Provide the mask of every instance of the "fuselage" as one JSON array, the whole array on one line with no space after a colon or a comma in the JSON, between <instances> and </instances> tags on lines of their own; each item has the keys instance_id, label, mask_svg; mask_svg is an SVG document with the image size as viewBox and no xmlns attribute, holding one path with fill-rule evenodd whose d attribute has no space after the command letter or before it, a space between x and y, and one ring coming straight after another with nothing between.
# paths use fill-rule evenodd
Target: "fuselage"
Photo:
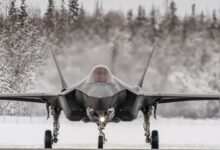
<instances>
[{"instance_id":1,"label":"fuselage","mask_svg":"<svg viewBox=\"0 0 220 150\"><path fill-rule=\"evenodd\" d=\"M59 103L65 114L68 119L73 121L77 121L82 120L86 122L90 122L95 121L102 116L104 116L108 119L109 115L111 117L109 121L113 122L124 121L130 121L136 118L140 109L140 107L143 102L143 98L135 94L130 91L131 87L124 84L122 82L112 75L108 68L104 66L96 66L91 72L87 78L82 81L76 86L74 91L66 95L59 98Z\"/></svg>"}]
</instances>

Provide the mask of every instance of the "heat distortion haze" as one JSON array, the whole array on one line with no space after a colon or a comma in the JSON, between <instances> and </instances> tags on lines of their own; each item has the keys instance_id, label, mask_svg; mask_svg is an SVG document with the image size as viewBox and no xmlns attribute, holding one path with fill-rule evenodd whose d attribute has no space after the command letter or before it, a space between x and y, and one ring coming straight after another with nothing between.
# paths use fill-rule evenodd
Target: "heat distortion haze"
<instances>
[{"instance_id":1,"label":"heat distortion haze","mask_svg":"<svg viewBox=\"0 0 220 150\"><path fill-rule=\"evenodd\" d=\"M141 149L149 148L156 149L160 148L213 149L220 148L217 131L219 130L220 105L219 101L220 95L220 33L219 10L220 2L216 0L209 1L201 0L187 1L179 0L123 0L115 1L102 0L97 1L89 0L0 0L0 101L0 133L0 148L109 148L122 148ZM32 136L37 140L30 140Z\"/></svg>"}]
</instances>

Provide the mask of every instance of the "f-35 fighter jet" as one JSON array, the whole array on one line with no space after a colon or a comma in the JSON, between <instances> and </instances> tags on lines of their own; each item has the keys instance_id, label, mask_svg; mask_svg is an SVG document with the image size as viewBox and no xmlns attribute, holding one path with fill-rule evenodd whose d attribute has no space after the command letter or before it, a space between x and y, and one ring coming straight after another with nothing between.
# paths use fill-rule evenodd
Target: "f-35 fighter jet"
<instances>
[{"instance_id":1,"label":"f-35 fighter jet","mask_svg":"<svg viewBox=\"0 0 220 150\"><path fill-rule=\"evenodd\" d=\"M48 114L49 116L50 110L54 121L54 126L53 133L49 130L45 130L45 139L44 144L45 148L52 148L53 143L57 143L58 139L59 123L59 118L62 110L69 121L76 121L93 122L97 124L99 132L98 141L98 148L102 149L106 139L103 131L107 124L111 122L132 121L137 118L138 113L141 111L144 116L144 128L146 139L146 143L151 143L151 148L155 149L159 149L159 136L158 131L155 130L150 133L150 117L154 109L153 113L156 117L156 109L158 104L178 102L189 101L218 100L220 99L220 95L207 95L185 94L152 93L144 92L142 88L146 72L154 51L153 49L148 60L142 76L139 83L134 87L127 85L112 74L108 67L101 65L95 66L91 71L89 75L77 84L70 88L69 89L63 77L54 53L52 52L53 56L58 72L61 81L62 89L59 93L41 93L19 94L0 94L0 100L9 100L40 103L46 103Z\"/></svg>"}]
</instances>

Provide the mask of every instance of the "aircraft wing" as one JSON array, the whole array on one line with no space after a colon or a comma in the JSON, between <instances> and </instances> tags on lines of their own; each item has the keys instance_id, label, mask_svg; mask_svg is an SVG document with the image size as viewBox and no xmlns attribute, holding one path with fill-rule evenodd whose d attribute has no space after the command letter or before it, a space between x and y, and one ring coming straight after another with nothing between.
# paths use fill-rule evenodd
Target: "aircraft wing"
<instances>
[{"instance_id":1,"label":"aircraft wing","mask_svg":"<svg viewBox=\"0 0 220 150\"><path fill-rule=\"evenodd\" d=\"M59 96L55 94L39 93L27 93L25 94L0 94L0 100L18 101L27 102L44 103L55 104L57 101L58 97Z\"/></svg>"},{"instance_id":2,"label":"aircraft wing","mask_svg":"<svg viewBox=\"0 0 220 150\"><path fill-rule=\"evenodd\" d=\"M177 94L161 93L155 93L153 94L145 94L144 96L146 100L150 99L158 103L168 103L177 102L190 101L194 101L211 100L220 100L220 95L208 95L192 94Z\"/></svg>"}]
</instances>

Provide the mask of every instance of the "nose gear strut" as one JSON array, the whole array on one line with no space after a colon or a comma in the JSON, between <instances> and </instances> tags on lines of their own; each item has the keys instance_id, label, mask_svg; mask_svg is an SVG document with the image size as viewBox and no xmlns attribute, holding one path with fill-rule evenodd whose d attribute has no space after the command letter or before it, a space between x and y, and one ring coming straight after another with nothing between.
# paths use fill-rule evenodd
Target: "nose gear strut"
<instances>
[{"instance_id":1,"label":"nose gear strut","mask_svg":"<svg viewBox=\"0 0 220 150\"><path fill-rule=\"evenodd\" d=\"M88 118L92 121L96 122L98 127L99 132L98 143L98 149L102 149L103 148L103 144L108 141L107 140L106 137L103 131L105 128L106 124L112 120L115 114L115 111L113 107L110 107L107 111L99 112L98 113L93 109L90 107L88 107L86 111Z\"/></svg>"},{"instance_id":2,"label":"nose gear strut","mask_svg":"<svg viewBox=\"0 0 220 150\"><path fill-rule=\"evenodd\" d=\"M104 122L100 122L100 121L97 123L99 132L99 136L103 136L104 140L104 143L108 141L107 140L105 136L105 133L102 131L105 129L106 123Z\"/></svg>"},{"instance_id":3,"label":"nose gear strut","mask_svg":"<svg viewBox=\"0 0 220 150\"><path fill-rule=\"evenodd\" d=\"M103 145L104 145L106 141L107 143L107 140L104 132L102 131L104 130L106 125L106 121L104 119L104 121L100 119L101 120L97 122L98 130L99 130L98 143L98 149L103 149Z\"/></svg>"}]
</instances>

